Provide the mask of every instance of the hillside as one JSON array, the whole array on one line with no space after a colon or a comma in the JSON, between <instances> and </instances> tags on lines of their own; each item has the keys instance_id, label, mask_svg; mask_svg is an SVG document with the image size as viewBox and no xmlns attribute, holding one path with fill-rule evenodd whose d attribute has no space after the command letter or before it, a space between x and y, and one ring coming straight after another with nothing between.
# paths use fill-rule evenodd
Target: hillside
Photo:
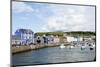
<instances>
[{"instance_id":1,"label":"hillside","mask_svg":"<svg viewBox=\"0 0 100 67\"><path fill-rule=\"evenodd\" d=\"M84 36L82 35L87 36L96 35L96 33L94 32L84 31L86 32L80 31L73 31L69 32L39 32L35 33L35 35L39 36L37 35L41 36L45 34L48 35L54 35L63 36L63 34L71 35L78 36Z\"/></svg>"}]
</instances>

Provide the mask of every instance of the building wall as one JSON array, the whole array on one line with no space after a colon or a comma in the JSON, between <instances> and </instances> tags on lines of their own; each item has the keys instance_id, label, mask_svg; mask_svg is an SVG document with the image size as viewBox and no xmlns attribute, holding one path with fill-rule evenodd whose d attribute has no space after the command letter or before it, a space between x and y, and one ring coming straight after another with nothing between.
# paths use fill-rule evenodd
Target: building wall
<instances>
[{"instance_id":1,"label":"building wall","mask_svg":"<svg viewBox=\"0 0 100 67\"><path fill-rule=\"evenodd\" d=\"M67 36L67 42L70 42L77 41L77 38L71 36Z\"/></svg>"},{"instance_id":2,"label":"building wall","mask_svg":"<svg viewBox=\"0 0 100 67\"><path fill-rule=\"evenodd\" d=\"M31 43L34 43L34 34L31 30L25 29L19 29L15 32L15 36L17 36L21 37L20 41L21 39L21 45L23 45L27 44L27 45Z\"/></svg>"},{"instance_id":3,"label":"building wall","mask_svg":"<svg viewBox=\"0 0 100 67\"><path fill-rule=\"evenodd\" d=\"M12 45L18 45L22 42L20 40L12 40Z\"/></svg>"},{"instance_id":4,"label":"building wall","mask_svg":"<svg viewBox=\"0 0 100 67\"><path fill-rule=\"evenodd\" d=\"M59 37L54 37L54 43L59 43L60 41Z\"/></svg>"}]
</instances>

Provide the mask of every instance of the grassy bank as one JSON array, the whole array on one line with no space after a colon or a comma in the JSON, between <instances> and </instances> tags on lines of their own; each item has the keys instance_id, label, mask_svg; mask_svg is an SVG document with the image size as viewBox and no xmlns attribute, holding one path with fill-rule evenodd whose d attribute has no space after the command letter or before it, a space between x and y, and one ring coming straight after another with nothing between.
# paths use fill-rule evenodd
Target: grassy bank
<instances>
[{"instance_id":1,"label":"grassy bank","mask_svg":"<svg viewBox=\"0 0 100 67\"><path fill-rule=\"evenodd\" d=\"M69 35L78 36L84 36L82 35L87 36L91 36L92 35L93 36L94 35L95 37L96 33L95 32L87 31L75 31L65 32L59 31L57 32L38 32L34 34L37 36L43 36L44 34L48 35L52 35L56 36L54 35L63 36L65 34Z\"/></svg>"}]
</instances>

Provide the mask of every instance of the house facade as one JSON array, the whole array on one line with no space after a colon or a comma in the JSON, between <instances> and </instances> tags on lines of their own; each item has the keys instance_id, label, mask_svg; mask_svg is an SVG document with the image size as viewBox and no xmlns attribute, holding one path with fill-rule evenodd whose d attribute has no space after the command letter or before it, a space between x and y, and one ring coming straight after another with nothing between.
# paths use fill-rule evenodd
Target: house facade
<instances>
[{"instance_id":1,"label":"house facade","mask_svg":"<svg viewBox=\"0 0 100 67\"><path fill-rule=\"evenodd\" d=\"M12 39L11 45L12 43L12 46L16 46L20 45L21 41L20 37L14 35L13 34L11 39Z\"/></svg>"},{"instance_id":2,"label":"house facade","mask_svg":"<svg viewBox=\"0 0 100 67\"><path fill-rule=\"evenodd\" d=\"M79 41L83 41L83 37L79 36L65 36L65 41L68 42L72 42Z\"/></svg>"},{"instance_id":3,"label":"house facade","mask_svg":"<svg viewBox=\"0 0 100 67\"><path fill-rule=\"evenodd\" d=\"M32 30L28 29L20 29L16 30L14 37L15 35L15 37L19 37L19 40L17 41L19 41L21 45L29 45L30 43L34 43L34 32ZM13 39L12 40L14 43ZM15 40L15 39L14 38L14 40Z\"/></svg>"}]
</instances>

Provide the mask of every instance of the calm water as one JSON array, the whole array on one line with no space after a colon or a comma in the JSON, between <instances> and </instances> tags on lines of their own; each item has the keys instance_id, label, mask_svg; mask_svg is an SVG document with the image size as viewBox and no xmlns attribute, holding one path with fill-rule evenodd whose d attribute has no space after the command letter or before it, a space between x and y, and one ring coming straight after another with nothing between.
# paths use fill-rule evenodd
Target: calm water
<instances>
[{"instance_id":1,"label":"calm water","mask_svg":"<svg viewBox=\"0 0 100 67\"><path fill-rule=\"evenodd\" d=\"M16 54L12 56L12 64L15 65L20 65L35 64L40 64L55 63L66 62L70 62L85 61L93 61L95 57L95 49L93 50L89 50L89 48L87 48L83 50L82 50L79 48L72 48L74 49L64 48L62 49L58 47L48 47L50 48L45 48L37 50L30 51L22 53Z\"/></svg>"}]
</instances>

